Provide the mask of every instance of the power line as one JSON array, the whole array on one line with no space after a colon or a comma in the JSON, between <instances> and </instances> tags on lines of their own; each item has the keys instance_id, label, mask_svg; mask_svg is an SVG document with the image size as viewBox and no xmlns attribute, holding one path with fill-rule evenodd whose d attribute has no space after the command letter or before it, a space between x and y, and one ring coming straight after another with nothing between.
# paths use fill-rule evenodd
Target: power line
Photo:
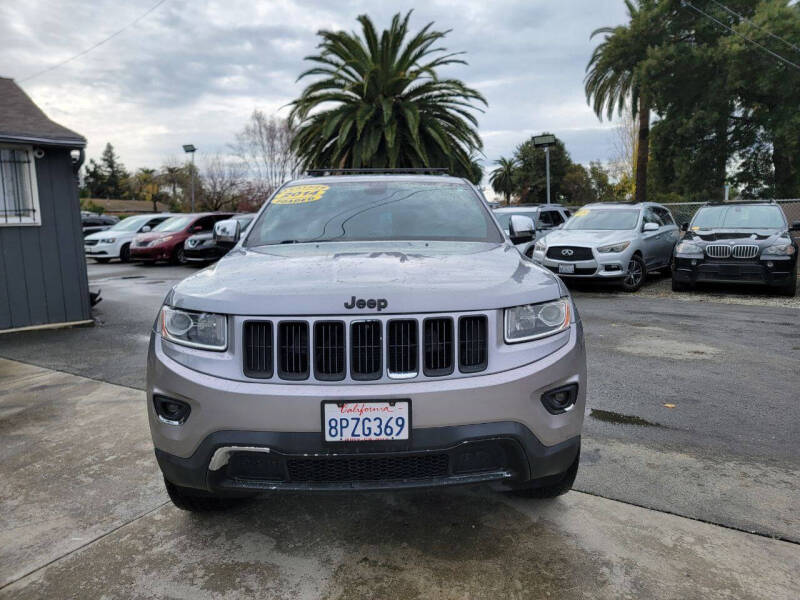
<instances>
[{"instance_id":1,"label":"power line","mask_svg":"<svg viewBox=\"0 0 800 600\"><path fill-rule=\"evenodd\" d=\"M800 52L800 47L777 35L771 32L765 28L758 25L751 20L716 0L711 1L730 14L737 17L769 35L769 36L782 42L796 51Z\"/></svg>"},{"instance_id":2,"label":"power line","mask_svg":"<svg viewBox=\"0 0 800 600\"><path fill-rule=\"evenodd\" d=\"M167 0L159 0L138 17L120 29L88 48L68 58L31 75L19 80L19 82L24 82L54 70L76 59L85 55L114 38L132 26L139 22L165 2Z\"/></svg>"},{"instance_id":3,"label":"power line","mask_svg":"<svg viewBox=\"0 0 800 600\"><path fill-rule=\"evenodd\" d=\"M751 39L735 30L724 23L693 5L692 3L687 0L683 0L682 6L687 6L726 29L735 35L756 46L786 64L800 71L800 65L791 61L780 55L774 52L765 46Z\"/></svg>"}]
</instances>

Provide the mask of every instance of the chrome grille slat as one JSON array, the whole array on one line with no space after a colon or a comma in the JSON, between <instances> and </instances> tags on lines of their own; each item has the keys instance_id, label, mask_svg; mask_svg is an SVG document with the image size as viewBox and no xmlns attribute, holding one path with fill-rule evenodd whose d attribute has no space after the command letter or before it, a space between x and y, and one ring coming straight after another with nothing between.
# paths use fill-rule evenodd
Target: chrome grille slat
<instances>
[{"instance_id":1,"label":"chrome grille slat","mask_svg":"<svg viewBox=\"0 0 800 600\"><path fill-rule=\"evenodd\" d=\"M710 244L706 246L706 255L712 258L722 258L722 259L730 257L731 253L731 248L729 245L719 244Z\"/></svg>"},{"instance_id":2,"label":"chrome grille slat","mask_svg":"<svg viewBox=\"0 0 800 600\"><path fill-rule=\"evenodd\" d=\"M759 254L759 246L754 244L741 244L739 245L734 245L732 251L732 255L734 258L747 259L751 259L757 257Z\"/></svg>"},{"instance_id":3,"label":"chrome grille slat","mask_svg":"<svg viewBox=\"0 0 800 600\"><path fill-rule=\"evenodd\" d=\"M345 379L345 327L343 321L319 321L314 324L314 372L317 379L325 381L335 381Z\"/></svg>"},{"instance_id":4,"label":"chrome grille slat","mask_svg":"<svg viewBox=\"0 0 800 600\"><path fill-rule=\"evenodd\" d=\"M426 376L441 376L448 375L453 372L454 363L453 356L453 319L449 318L430 318L424 320L424 358L423 371Z\"/></svg>"},{"instance_id":5,"label":"chrome grille slat","mask_svg":"<svg viewBox=\"0 0 800 600\"><path fill-rule=\"evenodd\" d=\"M387 329L388 345L387 368L389 378L404 378L413 377L418 374L418 364L417 320L393 320L388 322Z\"/></svg>"}]
</instances>

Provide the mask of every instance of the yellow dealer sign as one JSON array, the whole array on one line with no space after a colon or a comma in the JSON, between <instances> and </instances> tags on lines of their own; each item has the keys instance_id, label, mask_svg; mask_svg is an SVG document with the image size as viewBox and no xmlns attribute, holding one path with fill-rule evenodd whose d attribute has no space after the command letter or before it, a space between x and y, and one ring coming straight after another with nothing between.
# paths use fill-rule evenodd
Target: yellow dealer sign
<instances>
[{"instance_id":1,"label":"yellow dealer sign","mask_svg":"<svg viewBox=\"0 0 800 600\"><path fill-rule=\"evenodd\" d=\"M300 185L288 187L280 191L272 200L272 204L299 204L317 201L324 196L325 192L329 189L329 186L320 184L311 184L309 185Z\"/></svg>"}]
</instances>

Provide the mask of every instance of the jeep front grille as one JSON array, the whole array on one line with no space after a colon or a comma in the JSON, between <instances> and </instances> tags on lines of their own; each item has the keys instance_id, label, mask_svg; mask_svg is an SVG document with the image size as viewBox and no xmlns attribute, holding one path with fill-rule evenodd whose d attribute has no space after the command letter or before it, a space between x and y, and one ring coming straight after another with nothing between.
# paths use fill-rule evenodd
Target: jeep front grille
<instances>
[{"instance_id":1,"label":"jeep front grille","mask_svg":"<svg viewBox=\"0 0 800 600\"><path fill-rule=\"evenodd\" d=\"M387 367L389 378L405 378L417 376L418 371L417 320L393 320L388 322L388 347Z\"/></svg>"},{"instance_id":2,"label":"jeep front grille","mask_svg":"<svg viewBox=\"0 0 800 600\"><path fill-rule=\"evenodd\" d=\"M258 378L271 378L273 374L273 334L272 323L267 321L246 321L243 329L244 361L244 374L249 377Z\"/></svg>"},{"instance_id":3,"label":"jeep front grille","mask_svg":"<svg viewBox=\"0 0 800 600\"><path fill-rule=\"evenodd\" d=\"M423 369L426 376L439 376L451 374L453 370L453 321L449 318L432 318L424 320L424 362Z\"/></svg>"},{"instance_id":4,"label":"jeep front grille","mask_svg":"<svg viewBox=\"0 0 800 600\"><path fill-rule=\"evenodd\" d=\"M346 373L345 366L345 324L340 321L319 321L314 324L314 367L315 377L320 380L336 381L344 379Z\"/></svg>"},{"instance_id":5,"label":"jeep front grille","mask_svg":"<svg viewBox=\"0 0 800 600\"><path fill-rule=\"evenodd\" d=\"M249 317L241 323L242 372L247 378L299 381L311 378L321 382L395 380L442 377L456 373L471 374L489 369L490 321L486 314L456 314L449 316L383 316L365 319L348 317L279 319Z\"/></svg>"},{"instance_id":6,"label":"jeep front grille","mask_svg":"<svg viewBox=\"0 0 800 600\"><path fill-rule=\"evenodd\" d=\"M381 378L381 363L382 347L381 322L373 319L368 321L356 321L351 324L351 377L356 380L372 380Z\"/></svg>"},{"instance_id":7,"label":"jeep front grille","mask_svg":"<svg viewBox=\"0 0 800 600\"><path fill-rule=\"evenodd\" d=\"M488 359L487 328L487 318L481 314L476 316L467 316L459 318L459 370L463 372L473 372L480 371L486 368Z\"/></svg>"},{"instance_id":8,"label":"jeep front grille","mask_svg":"<svg viewBox=\"0 0 800 600\"><path fill-rule=\"evenodd\" d=\"M754 244L749 244L745 245L737 245L733 246L732 253L733 258L747 259L751 259L757 257L759 254L759 246Z\"/></svg>"},{"instance_id":9,"label":"jeep front grille","mask_svg":"<svg viewBox=\"0 0 800 600\"><path fill-rule=\"evenodd\" d=\"M295 380L302 380L309 377L309 338L308 323L304 321L284 321L279 324L278 334L279 352L278 374L282 379Z\"/></svg>"},{"instance_id":10,"label":"jeep front grille","mask_svg":"<svg viewBox=\"0 0 800 600\"><path fill-rule=\"evenodd\" d=\"M715 258L722 258L722 259L730 257L731 253L731 248L729 245L717 244L711 244L706 246L706 253L708 257Z\"/></svg>"}]
</instances>

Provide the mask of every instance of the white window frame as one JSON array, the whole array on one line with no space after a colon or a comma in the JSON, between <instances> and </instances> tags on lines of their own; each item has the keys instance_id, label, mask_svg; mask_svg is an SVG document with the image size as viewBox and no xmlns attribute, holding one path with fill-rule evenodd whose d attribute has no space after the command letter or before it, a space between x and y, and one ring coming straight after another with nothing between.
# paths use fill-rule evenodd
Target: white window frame
<instances>
[{"instance_id":1,"label":"white window frame","mask_svg":"<svg viewBox=\"0 0 800 600\"><path fill-rule=\"evenodd\" d=\"M6 216L0 208L0 227L41 226L41 215L38 190L38 186L36 174L36 162L37 158L34 156L33 147L29 145L13 144L0 144L0 148L27 152L29 160L28 167L30 184L32 216Z\"/></svg>"}]
</instances>

